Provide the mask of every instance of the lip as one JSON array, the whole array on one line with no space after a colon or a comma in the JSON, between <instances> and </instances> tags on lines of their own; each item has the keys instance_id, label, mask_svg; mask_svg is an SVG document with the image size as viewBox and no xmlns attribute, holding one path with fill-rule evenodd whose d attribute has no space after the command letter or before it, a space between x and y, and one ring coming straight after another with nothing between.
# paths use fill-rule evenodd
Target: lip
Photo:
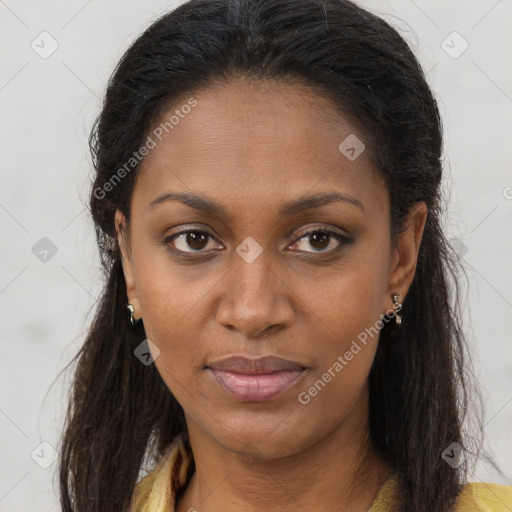
<instances>
[{"instance_id":1,"label":"lip","mask_svg":"<svg viewBox=\"0 0 512 512\"><path fill-rule=\"evenodd\" d=\"M306 368L306 366L294 361L274 356L265 356L256 358L239 355L218 359L208 364L207 367L212 369L229 371L234 373L255 374L263 374L280 371L289 370L298 370Z\"/></svg>"},{"instance_id":2,"label":"lip","mask_svg":"<svg viewBox=\"0 0 512 512\"><path fill-rule=\"evenodd\" d=\"M217 360L205 366L212 374L219 385L232 396L241 401L264 401L269 400L283 393L295 384L302 376L308 368L300 363L272 356L267 356L256 358L250 358L243 356L230 356L230 357Z\"/></svg>"}]
</instances>

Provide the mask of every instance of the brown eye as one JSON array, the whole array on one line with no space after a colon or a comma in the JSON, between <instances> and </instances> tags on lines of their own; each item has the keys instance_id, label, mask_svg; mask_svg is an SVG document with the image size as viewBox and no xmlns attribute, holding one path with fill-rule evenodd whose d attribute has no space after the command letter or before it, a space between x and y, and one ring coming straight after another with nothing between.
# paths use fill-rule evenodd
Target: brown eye
<instances>
[{"instance_id":1,"label":"brown eye","mask_svg":"<svg viewBox=\"0 0 512 512\"><path fill-rule=\"evenodd\" d=\"M213 239L208 232L200 230L188 230L177 233L166 239L167 244L171 243L174 248L181 252L189 253L200 252L204 252L205 247L207 247L209 239ZM216 247L218 247L217 243Z\"/></svg>"},{"instance_id":2,"label":"brown eye","mask_svg":"<svg viewBox=\"0 0 512 512\"><path fill-rule=\"evenodd\" d=\"M317 230L312 230L306 233L294 243L294 245L298 244L303 240L307 240L304 245L308 245L314 249L313 251L308 251L304 248L305 252L312 252L327 253L338 249L340 246L349 244L350 240L345 236L333 231L324 229L315 229Z\"/></svg>"}]
</instances>

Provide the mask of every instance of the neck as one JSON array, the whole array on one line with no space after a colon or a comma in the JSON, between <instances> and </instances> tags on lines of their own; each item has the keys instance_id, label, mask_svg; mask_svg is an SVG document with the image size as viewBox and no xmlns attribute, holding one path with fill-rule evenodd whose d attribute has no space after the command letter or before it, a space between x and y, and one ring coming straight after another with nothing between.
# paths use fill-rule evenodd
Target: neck
<instances>
[{"instance_id":1,"label":"neck","mask_svg":"<svg viewBox=\"0 0 512 512\"><path fill-rule=\"evenodd\" d=\"M390 468L371 448L368 429L361 428L367 421L360 422L362 416L367 418L366 409L355 411L333 430L317 441L289 455L280 457L262 456L244 456L227 449L201 430L194 422L187 418L187 423L196 469L185 492L178 502L176 508L177 512L197 511L202 512L263 512L274 508L284 512L300 509L320 511L347 510L354 512L366 512L373 502L378 491L390 473Z\"/></svg>"}]
</instances>

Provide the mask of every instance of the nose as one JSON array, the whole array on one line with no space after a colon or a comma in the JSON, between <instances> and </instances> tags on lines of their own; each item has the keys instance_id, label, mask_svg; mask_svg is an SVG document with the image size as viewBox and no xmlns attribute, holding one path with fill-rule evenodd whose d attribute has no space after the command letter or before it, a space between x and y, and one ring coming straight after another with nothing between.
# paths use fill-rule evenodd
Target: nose
<instances>
[{"instance_id":1,"label":"nose","mask_svg":"<svg viewBox=\"0 0 512 512\"><path fill-rule=\"evenodd\" d=\"M233 254L233 265L220 284L220 302L216 315L217 321L226 328L240 331L247 338L260 338L276 330L288 327L292 324L295 316L293 305L293 293L290 284L285 281L285 277L278 270L278 265L272 261L272 256L264 251L252 262L247 261L237 253Z\"/></svg>"}]
</instances>

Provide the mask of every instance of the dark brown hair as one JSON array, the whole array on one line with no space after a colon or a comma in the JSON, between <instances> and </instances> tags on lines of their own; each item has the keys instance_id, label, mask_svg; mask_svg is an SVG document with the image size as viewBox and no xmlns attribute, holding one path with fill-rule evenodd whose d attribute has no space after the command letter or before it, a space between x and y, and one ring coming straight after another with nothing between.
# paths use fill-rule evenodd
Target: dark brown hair
<instances>
[{"instance_id":1,"label":"dark brown hair","mask_svg":"<svg viewBox=\"0 0 512 512\"><path fill-rule=\"evenodd\" d=\"M378 350L369 376L370 394L370 439L375 449L387 459L398 476L401 489L400 512L449 512L467 478L467 463L454 470L440 455L454 441L477 455L482 445L481 397L473 383L459 306L461 263L442 232L442 129L437 105L416 57L397 31L381 19L347 0L190 0L157 20L126 51L110 79L103 107L90 135L95 172L89 203L107 281L91 327L78 354L59 458L61 502L63 512L118 512L126 509L145 463L150 466L179 433L187 434L182 408L166 386L154 365L144 366L134 355L135 348L145 339L143 323L130 328L126 310L127 296L114 222L116 208L130 220L130 202L138 165L111 186L105 186L145 142L151 127L178 98L233 79L272 80L303 84L334 101L340 112L358 126L366 138L373 162L385 181L390 197L391 237L399 236L410 205L423 200L429 208L414 279L402 306L405 320L397 337L388 321L381 330ZM470 436L462 425L473 408L477 437Z\"/></svg>"}]
</instances>

